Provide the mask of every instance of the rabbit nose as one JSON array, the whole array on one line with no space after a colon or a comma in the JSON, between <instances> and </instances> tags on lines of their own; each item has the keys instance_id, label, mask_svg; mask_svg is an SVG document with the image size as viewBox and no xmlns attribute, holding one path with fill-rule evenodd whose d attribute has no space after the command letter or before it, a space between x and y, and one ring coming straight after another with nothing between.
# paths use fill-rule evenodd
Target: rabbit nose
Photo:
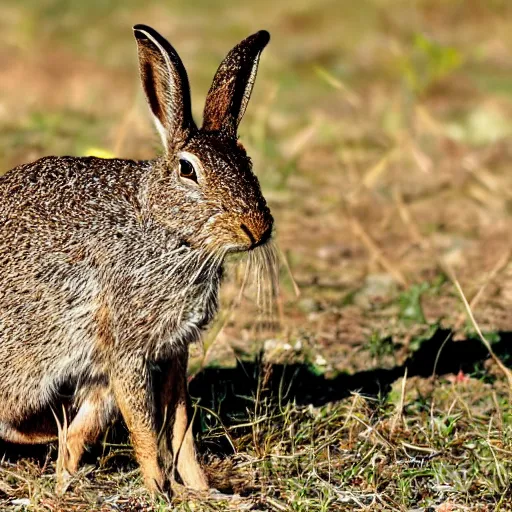
<instances>
[{"instance_id":1,"label":"rabbit nose","mask_svg":"<svg viewBox=\"0 0 512 512\"><path fill-rule=\"evenodd\" d=\"M250 229L244 224L242 223L240 226L251 242L251 243L253 246L256 242L256 240Z\"/></svg>"},{"instance_id":2,"label":"rabbit nose","mask_svg":"<svg viewBox=\"0 0 512 512\"><path fill-rule=\"evenodd\" d=\"M267 225L266 229L262 232L258 232L254 230L252 232L243 222L240 226L249 239L251 243L250 249L252 249L261 245L262 245L270 239L272 230L272 224Z\"/></svg>"}]
</instances>

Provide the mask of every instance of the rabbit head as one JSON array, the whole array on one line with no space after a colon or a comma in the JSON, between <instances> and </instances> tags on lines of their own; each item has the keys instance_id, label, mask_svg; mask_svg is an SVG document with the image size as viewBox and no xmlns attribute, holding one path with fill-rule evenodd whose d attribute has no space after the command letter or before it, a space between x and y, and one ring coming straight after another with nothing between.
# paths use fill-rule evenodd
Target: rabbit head
<instances>
[{"instance_id":1,"label":"rabbit head","mask_svg":"<svg viewBox=\"0 0 512 512\"><path fill-rule=\"evenodd\" d=\"M143 25L135 25L134 32L137 41L141 78L148 103L164 146L164 156L155 161L148 188L147 199L151 217L163 225L193 247L230 252L250 250L265 243L271 236L273 219L261 192L258 180L252 171L251 161L243 147L237 140L237 128L245 112L254 84L260 55L270 38L267 31L257 32L241 42L230 51L218 69L206 99L202 128L197 127L192 116L189 83L183 63L171 44L153 29Z\"/></svg>"}]
</instances>

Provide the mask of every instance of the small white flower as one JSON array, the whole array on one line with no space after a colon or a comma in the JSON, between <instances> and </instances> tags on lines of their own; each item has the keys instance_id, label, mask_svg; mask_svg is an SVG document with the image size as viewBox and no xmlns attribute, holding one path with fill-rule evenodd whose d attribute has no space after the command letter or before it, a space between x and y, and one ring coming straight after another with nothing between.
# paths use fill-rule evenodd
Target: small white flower
<instances>
[{"instance_id":1,"label":"small white flower","mask_svg":"<svg viewBox=\"0 0 512 512\"><path fill-rule=\"evenodd\" d=\"M325 358L319 354L318 354L315 359L315 365L320 366L326 366L327 364L327 362Z\"/></svg>"},{"instance_id":2,"label":"small white flower","mask_svg":"<svg viewBox=\"0 0 512 512\"><path fill-rule=\"evenodd\" d=\"M26 498L18 498L20 499L15 499L11 501L12 504L18 506L28 506L31 504L30 499Z\"/></svg>"}]
</instances>

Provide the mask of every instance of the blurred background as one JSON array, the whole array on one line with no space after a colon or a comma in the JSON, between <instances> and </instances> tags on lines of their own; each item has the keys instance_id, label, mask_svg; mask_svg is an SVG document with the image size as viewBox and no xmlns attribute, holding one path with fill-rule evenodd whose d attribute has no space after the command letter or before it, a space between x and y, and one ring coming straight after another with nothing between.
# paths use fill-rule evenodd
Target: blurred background
<instances>
[{"instance_id":1,"label":"blurred background","mask_svg":"<svg viewBox=\"0 0 512 512\"><path fill-rule=\"evenodd\" d=\"M447 276L447 268L453 269L469 300L478 295L474 313L483 330L494 332L511 330L512 269L510 265L512 194L512 4L505 0L334 1L207 2L135 1L3 0L0 10L0 159L1 171L48 154L115 156L139 159L152 158L160 149L140 87L132 24L151 24L172 42L181 55L190 75L195 116L200 120L204 98L218 64L232 46L252 32L265 27L273 37L263 55L254 94L240 131L277 221L277 239L301 293L297 298L289 272L283 267L278 328L267 334L255 328L252 294L214 333L219 355L209 358L225 365L239 356L249 356L264 342L269 357L307 360L322 372L351 371L376 365L401 363L415 341L428 337L439 326L452 329L459 338L472 329L462 317L463 306Z\"/></svg>"},{"instance_id":2,"label":"blurred background","mask_svg":"<svg viewBox=\"0 0 512 512\"><path fill-rule=\"evenodd\" d=\"M312 374L331 378L358 374L360 379L343 384L359 387L379 376L359 372L396 369L386 376L388 385L404 374L404 362L423 378L431 374L436 360L447 374L465 370L442 384L449 390L453 382L468 382L466 373L485 379L500 372L488 361L453 283L453 274L459 280L478 323L508 365L511 351L504 345L512 329L512 136L512 3L508 0L315 0L206 1L180 2L169 0L2 0L0 7L0 171L49 154L88 155L148 159L161 150L140 88L132 24L150 24L168 38L181 55L190 76L194 115L200 121L204 98L219 62L238 41L264 27L273 37L262 55L258 78L240 133L276 219L276 237L282 254L281 291L271 316L259 314L254 289L249 286L240 305L236 304L242 270L234 265L224 291L223 310L192 361L191 373L196 376L203 367L234 368L238 360L254 360L262 355L267 362L305 365ZM492 409L507 425L500 430L500 447L510 443L512 418L505 384L498 401L492 384L476 381L466 397L480 397L481 410L471 401L461 404L457 419L478 409L483 415L479 440L488 435L486 419ZM487 489L493 497L510 489L510 450L503 464L483 446L482 453L497 465L476 467L474 475L490 470ZM353 480L362 452L355 452L345 468L344 485L377 487L374 466L361 470L362 480ZM466 477L451 478L460 461L445 460L437 478L469 499ZM432 429L430 441L407 441L430 444L433 454L444 434L451 443L454 422L447 431ZM380 438L366 438L370 455L388 433L388 423L382 422ZM418 433L423 427L425 404L416 396ZM253 450L255 433L247 442L229 438L242 451ZM350 429L350 441L327 437L326 445L339 442L349 451L354 438ZM365 421L372 423L374 404L364 402ZM401 487L396 500L418 500ZM387 406L395 411L401 383ZM340 498L339 490L329 488L327 501ZM437 401L440 410L453 411L450 402ZM327 428L321 419L310 440ZM421 347L435 338L426 357ZM395 485L395 475L390 473L388 483ZM406 398L404 380L400 404ZM321 462L313 458L315 472ZM449 339L451 348L441 351Z\"/></svg>"}]
</instances>

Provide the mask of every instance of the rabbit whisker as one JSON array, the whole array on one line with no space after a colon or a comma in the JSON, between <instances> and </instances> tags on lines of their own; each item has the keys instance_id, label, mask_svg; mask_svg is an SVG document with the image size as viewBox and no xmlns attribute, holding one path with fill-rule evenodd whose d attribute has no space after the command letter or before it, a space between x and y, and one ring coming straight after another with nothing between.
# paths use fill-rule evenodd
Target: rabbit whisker
<instances>
[{"instance_id":1,"label":"rabbit whisker","mask_svg":"<svg viewBox=\"0 0 512 512\"><path fill-rule=\"evenodd\" d=\"M241 303L243 296L244 291L248 281L248 277L250 273L251 265L251 254L253 253L249 253L249 257L246 259L245 264L244 275L238 296L236 300L234 302L237 306Z\"/></svg>"},{"instance_id":2,"label":"rabbit whisker","mask_svg":"<svg viewBox=\"0 0 512 512\"><path fill-rule=\"evenodd\" d=\"M279 285L279 261L277 257L277 251L273 242L269 242L252 253L250 253L249 262L251 266L251 271L253 271L257 289L257 304L261 314L264 316L272 316L275 299L278 293Z\"/></svg>"}]
</instances>

